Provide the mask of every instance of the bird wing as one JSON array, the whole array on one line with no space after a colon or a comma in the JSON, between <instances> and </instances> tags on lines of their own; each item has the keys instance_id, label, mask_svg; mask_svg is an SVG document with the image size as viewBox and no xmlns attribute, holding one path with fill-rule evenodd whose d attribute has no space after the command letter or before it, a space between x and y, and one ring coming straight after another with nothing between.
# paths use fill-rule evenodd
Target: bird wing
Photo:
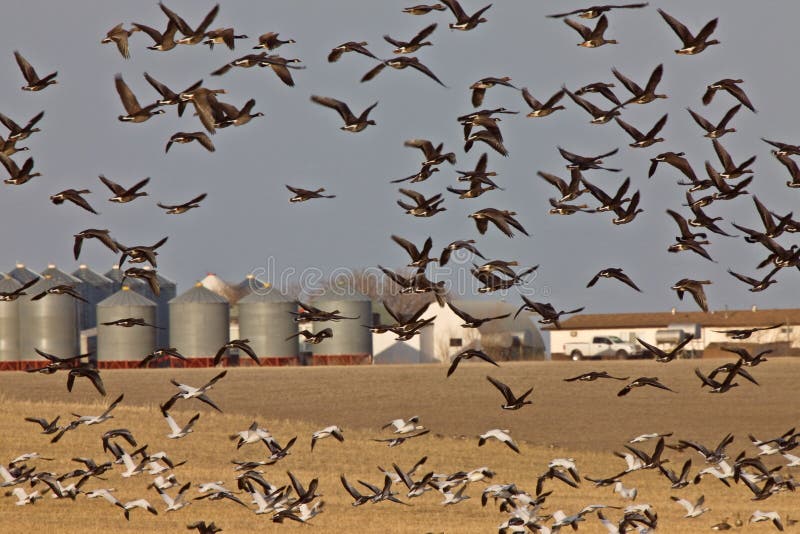
<instances>
[{"instance_id":1,"label":"bird wing","mask_svg":"<svg viewBox=\"0 0 800 534\"><path fill-rule=\"evenodd\" d=\"M345 103L335 99L316 95L312 95L310 99L314 102L329 108L334 109L338 112L343 120L347 123L354 122L355 118L350 109Z\"/></svg>"},{"instance_id":2,"label":"bird wing","mask_svg":"<svg viewBox=\"0 0 800 534\"><path fill-rule=\"evenodd\" d=\"M17 63L20 69L28 84L34 84L40 81L38 76L34 68L30 64L18 51L14 51L14 55Z\"/></svg>"},{"instance_id":3,"label":"bird wing","mask_svg":"<svg viewBox=\"0 0 800 534\"><path fill-rule=\"evenodd\" d=\"M689 108L687 110L698 125L702 128L708 132L710 132L716 129L714 125L709 122L708 120L698 114Z\"/></svg>"},{"instance_id":4,"label":"bird wing","mask_svg":"<svg viewBox=\"0 0 800 534\"><path fill-rule=\"evenodd\" d=\"M739 110L743 104L739 104L734 106L728 110L719 123L717 128L725 128L728 122L733 118Z\"/></svg>"},{"instance_id":5,"label":"bird wing","mask_svg":"<svg viewBox=\"0 0 800 534\"><path fill-rule=\"evenodd\" d=\"M426 66L418 61L408 62L408 65L417 70L423 73L444 87L448 87Z\"/></svg>"},{"instance_id":6,"label":"bird wing","mask_svg":"<svg viewBox=\"0 0 800 534\"><path fill-rule=\"evenodd\" d=\"M585 41L591 38L592 30L588 27L581 24L566 17L563 22L578 32Z\"/></svg>"},{"instance_id":7,"label":"bird wing","mask_svg":"<svg viewBox=\"0 0 800 534\"><path fill-rule=\"evenodd\" d=\"M487 380L495 386L503 395L507 402L514 402L516 399L513 394L510 388L506 385L490 376L487 375Z\"/></svg>"},{"instance_id":8,"label":"bird wing","mask_svg":"<svg viewBox=\"0 0 800 534\"><path fill-rule=\"evenodd\" d=\"M381 62L364 74L360 81L363 82L369 81L379 74L386 66L386 62Z\"/></svg>"},{"instance_id":9,"label":"bird wing","mask_svg":"<svg viewBox=\"0 0 800 534\"><path fill-rule=\"evenodd\" d=\"M694 38L685 25L684 25L676 19L660 9L657 9L658 12L667 23L683 42L687 44L694 39Z\"/></svg>"},{"instance_id":10,"label":"bird wing","mask_svg":"<svg viewBox=\"0 0 800 534\"><path fill-rule=\"evenodd\" d=\"M128 114L133 114L141 110L141 108L135 96L123 79L121 75L115 75L115 86L123 105L123 106Z\"/></svg>"}]
</instances>

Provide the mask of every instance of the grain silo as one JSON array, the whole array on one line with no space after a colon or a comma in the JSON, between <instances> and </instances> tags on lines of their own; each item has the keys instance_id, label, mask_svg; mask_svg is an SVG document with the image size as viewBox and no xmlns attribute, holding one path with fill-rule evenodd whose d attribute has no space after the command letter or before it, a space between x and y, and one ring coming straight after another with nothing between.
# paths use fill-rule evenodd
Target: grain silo
<instances>
[{"instance_id":1,"label":"grain silo","mask_svg":"<svg viewBox=\"0 0 800 534\"><path fill-rule=\"evenodd\" d=\"M98 303L107 298L113 293L114 282L108 278L94 271L86 265L82 264L71 275L81 281L76 285L76 289L89 303L78 302L78 324L81 331L93 328L97 326L96 307Z\"/></svg>"},{"instance_id":2,"label":"grain silo","mask_svg":"<svg viewBox=\"0 0 800 534\"><path fill-rule=\"evenodd\" d=\"M199 284L171 300L169 304L170 330L169 345L176 348L182 355L193 358L213 358L217 350L229 340L229 304L227 300Z\"/></svg>"},{"instance_id":3,"label":"grain silo","mask_svg":"<svg viewBox=\"0 0 800 534\"><path fill-rule=\"evenodd\" d=\"M5 363L20 361L20 321L19 317L20 299L10 301L4 301L0 302L0 369L10 368L11 364ZM20 283L9 275L3 275L0 279L0 292L12 292L21 287Z\"/></svg>"},{"instance_id":4,"label":"grain silo","mask_svg":"<svg viewBox=\"0 0 800 534\"><path fill-rule=\"evenodd\" d=\"M81 282L81 280L57 268L55 264L49 264L45 270L40 273L42 277L53 280L58 284L71 285L75 286Z\"/></svg>"},{"instance_id":5,"label":"grain silo","mask_svg":"<svg viewBox=\"0 0 800 534\"><path fill-rule=\"evenodd\" d=\"M137 365L139 361L156 348L156 329L148 326L137 326L127 327L101 324L127 318L140 318L149 324L155 324L156 316L156 303L135 292L130 290L128 286L123 286L121 290L97 304L98 338L97 352L98 366L103 367L132 367Z\"/></svg>"},{"instance_id":6,"label":"grain silo","mask_svg":"<svg viewBox=\"0 0 800 534\"><path fill-rule=\"evenodd\" d=\"M372 317L371 301L363 296L334 296L314 301L312 305L330 313L337 309L339 315L349 317L357 317L357 319L344 319L337 321L313 322L313 332L316 333L326 328L330 328L333 332L333 337L311 346L312 360L313 364L341 364L368 363L372 356L372 334L363 324L371 325Z\"/></svg>"},{"instance_id":7,"label":"grain silo","mask_svg":"<svg viewBox=\"0 0 800 534\"><path fill-rule=\"evenodd\" d=\"M297 332L297 324L290 312L296 311L296 306L292 300L288 299L267 284L253 281L249 294L238 301L239 338L244 339L249 339L250 345L261 360L264 365L272 364L276 365L296 363L299 351L297 337L287 340L287 337Z\"/></svg>"},{"instance_id":8,"label":"grain silo","mask_svg":"<svg viewBox=\"0 0 800 534\"><path fill-rule=\"evenodd\" d=\"M15 269L11 270L8 274L23 285L28 282L39 277L40 275L34 272L29 269L22 263L16 263Z\"/></svg>"},{"instance_id":9,"label":"grain silo","mask_svg":"<svg viewBox=\"0 0 800 534\"><path fill-rule=\"evenodd\" d=\"M40 280L26 291L27 296L20 298L20 356L22 360L42 360L35 353L34 348L59 356L70 356L78 353L79 341L77 314L77 300L69 295L50 294L36 301L31 301L32 297L54 286L69 283L72 277L54 269L52 277L42 276Z\"/></svg>"}]
</instances>

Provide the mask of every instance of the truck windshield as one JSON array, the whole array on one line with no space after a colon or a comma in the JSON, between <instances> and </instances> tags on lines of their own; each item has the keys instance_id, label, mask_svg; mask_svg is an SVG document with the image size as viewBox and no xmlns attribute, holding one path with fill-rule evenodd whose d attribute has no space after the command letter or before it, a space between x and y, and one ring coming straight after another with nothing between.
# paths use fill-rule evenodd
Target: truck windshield
<instances>
[{"instance_id":1,"label":"truck windshield","mask_svg":"<svg viewBox=\"0 0 800 534\"><path fill-rule=\"evenodd\" d=\"M616 336L608 336L608 338L611 342L616 343L624 343L624 341L620 338Z\"/></svg>"}]
</instances>

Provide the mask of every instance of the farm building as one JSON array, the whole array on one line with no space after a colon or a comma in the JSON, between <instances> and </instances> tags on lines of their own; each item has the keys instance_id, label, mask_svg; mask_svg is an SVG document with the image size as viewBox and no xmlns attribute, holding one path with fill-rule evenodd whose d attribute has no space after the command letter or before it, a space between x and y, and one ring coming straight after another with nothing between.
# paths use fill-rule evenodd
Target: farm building
<instances>
[{"instance_id":1,"label":"farm building","mask_svg":"<svg viewBox=\"0 0 800 534\"><path fill-rule=\"evenodd\" d=\"M616 337L625 342L635 343L637 337L660 348L669 349L690 334L695 337L686 347L686 357L715 357L725 355L719 346L757 346L761 348L771 348L779 355L800 355L800 309L769 309L761 310L754 307L748 310L719 310L708 312L682 312L674 310L665 312L604 314L586 314L576 315L561 322L561 329L556 329L551 326L544 328L550 335L551 358L559 359L572 357L580 344L587 344L599 337ZM777 328L755 332L748 339L736 339L717 331L726 330L776 326L781 325Z\"/></svg>"},{"instance_id":2,"label":"farm building","mask_svg":"<svg viewBox=\"0 0 800 534\"><path fill-rule=\"evenodd\" d=\"M452 302L456 307L477 318L493 317L511 313L509 317L488 322L478 328L462 328L463 321L448 307L442 308L435 304L431 305L421 318L426 319L436 316L431 326L425 327L420 334L408 341L397 341L392 333L373 334L374 363L434 363L449 362L452 356L469 348L482 349L497 360L543 359L545 350L542 337L528 312L523 312L514 320L515 307L507 302L474 300L458 300Z\"/></svg>"}]
</instances>

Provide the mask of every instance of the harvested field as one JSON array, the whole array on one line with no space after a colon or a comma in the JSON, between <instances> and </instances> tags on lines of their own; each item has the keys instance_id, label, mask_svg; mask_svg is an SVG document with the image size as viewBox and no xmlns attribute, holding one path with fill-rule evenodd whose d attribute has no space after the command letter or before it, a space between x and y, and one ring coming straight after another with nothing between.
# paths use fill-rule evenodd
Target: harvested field
<instances>
[{"instance_id":1,"label":"harvested field","mask_svg":"<svg viewBox=\"0 0 800 534\"><path fill-rule=\"evenodd\" d=\"M425 454L430 458L417 474L451 472L487 466L496 471L495 483L513 482L532 493L550 458L574 457L583 476L604 477L619 473L625 464L611 453L622 450L627 439L646 432L675 432L666 443L688 438L713 447L729 431L737 437L728 449L729 455L758 453L746 436L751 433L761 438L776 437L797 424L800 391L794 384L800 361L778 357L751 370L761 387L739 379L742 385L721 396L700 389L694 366L707 371L721 362L680 360L664 365L649 361L506 363L501 368L467 363L446 380L444 367L430 366L232 369L208 394L226 412L220 415L197 401L179 400L173 411L179 424L200 411L196 432L181 440L167 440L167 427L157 408L175 391L168 378L198 386L220 371L209 369L102 371L109 397L101 400L90 384L79 379L72 394L66 392L65 375L0 374L0 461L7 462L21 453L35 451L56 460L32 462L38 469L61 473L79 466L68 459L84 455L105 461L99 436L113 428L127 428L153 452L163 450L187 464L174 470L181 483L224 480L228 488L236 488L231 459L263 460L265 447L251 444L237 451L227 435L246 428L255 419L281 442L299 436L289 456L275 465L263 467L267 480L279 485L288 484L287 469L306 482L318 476L326 511L311 521L316 532L492 532L508 517L491 504L481 508L480 495L485 483L472 484L466 491L472 500L442 508L437 491L409 501L410 507L386 502L354 508L339 481L339 474L381 485L383 476L375 466L390 468L393 462L407 469ZM213 520L227 532L273 531L305 528L299 524L273 525L269 515L257 516L235 503L199 501L180 511L164 514L164 504L154 490L145 488L152 478L146 474L125 479L110 472L107 481L90 480L84 488L113 487L121 500L145 497L160 510L157 518L137 509L127 523L119 509L102 500L55 501L47 497L34 506L16 507L12 498L0 498L0 524L7 533L35 528L61 532L174 532L199 519ZM704 532L723 518L748 517L756 509L800 516L800 495L783 493L755 503L742 483L728 488L709 477L684 489L671 490L666 479L655 471L631 473L622 482L639 490L638 502L651 504L658 513L660 532ZM556 481L546 481L546 489L554 490L544 506L547 513L560 509L571 515L590 503L629 505L609 488L594 488L585 480L577 490ZM122 391L126 396L112 420L94 427L80 427L53 445L24 416L70 419L69 413L98 414ZM625 382L565 383L561 379L594 369L604 369L616 376L655 376L678 393L642 387L621 398L615 395ZM431 433L392 449L371 440L392 435L379 427L391 419L418 415ZM516 412L501 411L502 395L484 379L487 373L509 385L518 394L533 385L533 405ZM476 436L491 428L508 428L520 446L520 456L494 440L479 449ZM669 499L672 494L693 500L703 494L711 511L696 519L682 519L683 509ZM310 433L332 423L343 427L346 441L321 440L312 454L309 450ZM674 471L692 457L692 474L707 466L699 454L665 450ZM589 515L579 531L605 532L597 519ZM751 526L752 532L775 530L767 523ZM786 462L779 456L766 458L770 466ZM649 453L654 441L639 445ZM798 468L782 469L784 477ZM619 517L617 509L605 515Z\"/></svg>"}]
</instances>

